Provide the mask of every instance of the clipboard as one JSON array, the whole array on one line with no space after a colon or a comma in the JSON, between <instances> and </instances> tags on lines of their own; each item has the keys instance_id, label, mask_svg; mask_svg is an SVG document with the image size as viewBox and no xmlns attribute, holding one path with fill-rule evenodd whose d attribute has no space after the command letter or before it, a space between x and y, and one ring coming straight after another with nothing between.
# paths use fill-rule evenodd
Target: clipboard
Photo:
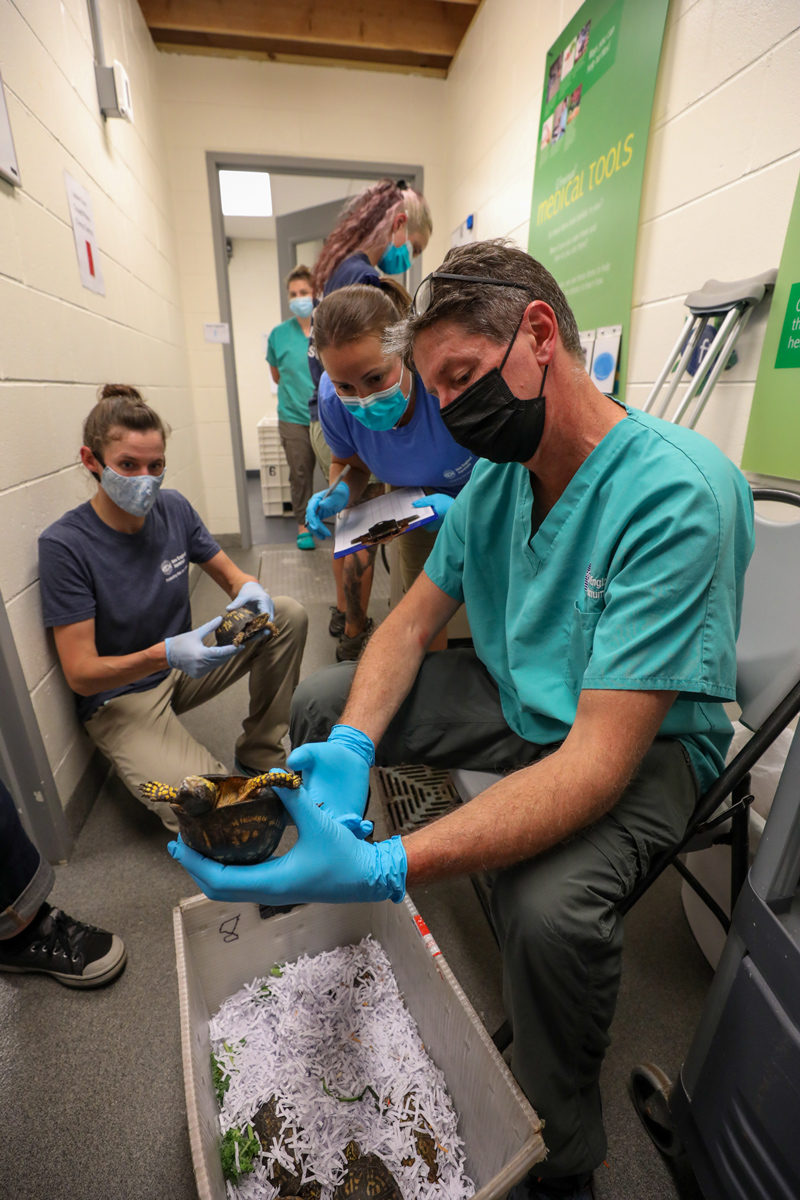
<instances>
[{"instance_id":1,"label":"clipboard","mask_svg":"<svg viewBox=\"0 0 800 1200\"><path fill-rule=\"evenodd\" d=\"M347 509L337 515L334 528L334 558L340 558L375 544L380 538L403 533L422 527L437 519L435 509L430 506L414 509L413 502L425 497L423 488L407 487L394 490Z\"/></svg>"}]
</instances>

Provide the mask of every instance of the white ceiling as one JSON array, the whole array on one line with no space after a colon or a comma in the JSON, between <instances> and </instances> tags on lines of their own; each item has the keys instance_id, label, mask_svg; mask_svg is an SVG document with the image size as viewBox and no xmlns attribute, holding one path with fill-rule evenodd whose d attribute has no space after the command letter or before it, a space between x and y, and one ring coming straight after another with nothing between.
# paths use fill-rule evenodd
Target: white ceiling
<instances>
[{"instance_id":1,"label":"white ceiling","mask_svg":"<svg viewBox=\"0 0 800 1200\"><path fill-rule=\"evenodd\" d=\"M279 174L271 173L270 178L273 207L273 217L224 217L224 227L226 236L233 238L262 239L274 239L276 235L275 228L275 217L310 207L353 196L374 181L356 179Z\"/></svg>"}]
</instances>

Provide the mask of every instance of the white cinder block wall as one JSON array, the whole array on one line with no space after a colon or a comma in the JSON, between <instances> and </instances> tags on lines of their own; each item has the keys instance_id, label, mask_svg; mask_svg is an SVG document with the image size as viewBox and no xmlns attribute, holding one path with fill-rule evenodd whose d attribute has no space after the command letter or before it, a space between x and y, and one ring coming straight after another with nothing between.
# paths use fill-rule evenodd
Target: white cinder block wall
<instances>
[{"instance_id":1,"label":"white cinder block wall","mask_svg":"<svg viewBox=\"0 0 800 1200\"><path fill-rule=\"evenodd\" d=\"M219 321L218 295L211 232L206 150L364 161L421 163L425 170L425 189L432 207L436 232L425 262L428 270L438 263L447 244L442 221L448 184L441 167L444 150L442 124L446 81L391 73L270 63L199 56L163 54L159 66L184 303L186 333L210 528L215 535L239 531L222 349L204 342L203 323Z\"/></svg>"},{"instance_id":2,"label":"white cinder block wall","mask_svg":"<svg viewBox=\"0 0 800 1200\"><path fill-rule=\"evenodd\" d=\"M800 167L800 6L796 0L674 0L670 5L656 90L641 209L634 289L628 400L641 405L680 330L685 313L683 297L712 277L733 280L778 266ZM452 229L474 212L478 237L509 236L526 250L546 49L580 6L577 1L531 5L527 0L485 0L461 47L446 84L446 228ZM738 366L723 375L698 427L736 461L740 461L767 313L764 305L741 337Z\"/></svg>"},{"instance_id":3,"label":"white cinder block wall","mask_svg":"<svg viewBox=\"0 0 800 1200\"><path fill-rule=\"evenodd\" d=\"M233 238L233 256L229 263L229 279L236 371L246 470L258 470L260 465L257 423L264 416L277 416L277 394L272 391L270 370L262 347L263 337L281 322L281 282L278 273L277 242L272 239Z\"/></svg>"},{"instance_id":4,"label":"white cinder block wall","mask_svg":"<svg viewBox=\"0 0 800 1200\"><path fill-rule=\"evenodd\" d=\"M165 177L155 52L136 0L105 0L101 7L107 59L121 59L131 79L136 124L102 120L98 107L86 0L0 0L0 63L22 180L19 190L0 182L0 546L0 586L62 803L69 798L88 761L91 745L75 719L73 698L56 663L52 639L42 628L37 571L37 537L45 526L90 496L92 488L77 460L82 421L93 403L97 385L108 380L137 383L174 429L168 450L168 484L180 488L202 511L203 501L185 348L170 201ZM64 168L91 193L107 296L100 297L81 287L63 177Z\"/></svg>"}]
</instances>

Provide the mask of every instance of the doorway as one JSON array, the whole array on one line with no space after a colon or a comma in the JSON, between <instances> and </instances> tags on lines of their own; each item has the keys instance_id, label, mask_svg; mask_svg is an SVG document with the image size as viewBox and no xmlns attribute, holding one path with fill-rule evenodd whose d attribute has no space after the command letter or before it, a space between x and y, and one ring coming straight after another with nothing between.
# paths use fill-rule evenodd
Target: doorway
<instances>
[{"instance_id":1,"label":"doorway","mask_svg":"<svg viewBox=\"0 0 800 1200\"><path fill-rule=\"evenodd\" d=\"M277 398L266 363L266 339L273 327L290 316L284 283L288 271L302 262L311 267L325 237L334 226L344 204L361 189L383 177L403 179L420 191L424 191L423 167L417 165L357 162L209 152L206 157L209 185L220 318L230 329L230 342L223 345L223 353L241 540L244 549L253 545L254 474L259 468L257 420L277 413ZM269 175L272 215L233 217L222 214L219 171L261 172ZM409 272L408 285L412 293L421 276L421 263L415 262ZM286 521L286 540L294 540L293 523Z\"/></svg>"}]
</instances>

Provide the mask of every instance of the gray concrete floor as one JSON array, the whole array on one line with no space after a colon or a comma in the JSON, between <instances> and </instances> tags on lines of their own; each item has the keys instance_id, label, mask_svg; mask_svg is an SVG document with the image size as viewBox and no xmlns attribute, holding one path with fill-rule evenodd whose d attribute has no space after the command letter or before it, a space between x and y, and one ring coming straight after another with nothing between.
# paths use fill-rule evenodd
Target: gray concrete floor
<instances>
[{"instance_id":1,"label":"gray concrete floor","mask_svg":"<svg viewBox=\"0 0 800 1200\"><path fill-rule=\"evenodd\" d=\"M73 914L121 934L130 955L125 974L106 990L81 993L36 976L0 976L0 1199L8 1200L190 1200L197 1196L186 1128L172 924L172 906L197 889L166 851L168 833L113 779L96 802L68 864L59 868L51 901ZM622 988L602 1080L610 1154L596 1181L598 1200L696 1200L701 1196L688 1168L670 1169L648 1142L625 1092L631 1066L650 1058L674 1077L685 1053L712 975L693 939L680 906L678 877L664 877L628 916ZM481 1019L492 1032L503 1019L499 955L468 881L460 880L417 889L412 896ZM303 674L334 661L334 642L326 632L330 596L328 551L302 552L271 535L269 588L299 596L311 617ZM223 760L229 763L247 695L244 681L186 718L187 727ZM203 576L192 600L197 623L223 608L218 590ZM387 611L388 579L378 574L371 612L379 620ZM261 547L231 554L243 567L256 570Z\"/></svg>"}]
</instances>

